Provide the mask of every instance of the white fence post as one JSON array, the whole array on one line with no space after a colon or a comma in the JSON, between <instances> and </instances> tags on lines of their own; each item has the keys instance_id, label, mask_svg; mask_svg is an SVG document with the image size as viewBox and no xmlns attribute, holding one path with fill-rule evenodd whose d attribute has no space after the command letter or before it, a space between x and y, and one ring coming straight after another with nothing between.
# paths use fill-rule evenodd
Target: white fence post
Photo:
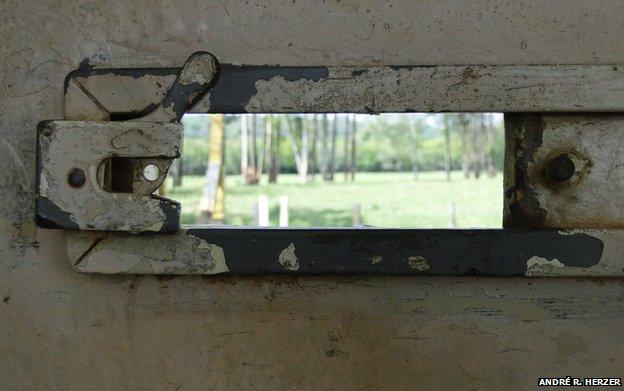
<instances>
[{"instance_id":1,"label":"white fence post","mask_svg":"<svg viewBox=\"0 0 624 391\"><path fill-rule=\"evenodd\" d=\"M361 226L362 224L361 208L361 204L354 204L353 207L352 220L353 218L353 226L356 227Z\"/></svg>"},{"instance_id":2,"label":"white fence post","mask_svg":"<svg viewBox=\"0 0 624 391\"><path fill-rule=\"evenodd\" d=\"M279 226L282 227L288 227L289 225L289 218L288 201L288 197L286 196L280 196L279 220Z\"/></svg>"},{"instance_id":3,"label":"white fence post","mask_svg":"<svg viewBox=\"0 0 624 391\"><path fill-rule=\"evenodd\" d=\"M452 202L451 201L448 205L448 211L450 223L450 228L455 228L457 227L456 214L455 204Z\"/></svg>"},{"instance_id":4,"label":"white fence post","mask_svg":"<svg viewBox=\"0 0 624 391\"><path fill-rule=\"evenodd\" d=\"M257 225L261 227L269 227L269 214L268 197L264 195L260 195L258 198L257 209Z\"/></svg>"}]
</instances>

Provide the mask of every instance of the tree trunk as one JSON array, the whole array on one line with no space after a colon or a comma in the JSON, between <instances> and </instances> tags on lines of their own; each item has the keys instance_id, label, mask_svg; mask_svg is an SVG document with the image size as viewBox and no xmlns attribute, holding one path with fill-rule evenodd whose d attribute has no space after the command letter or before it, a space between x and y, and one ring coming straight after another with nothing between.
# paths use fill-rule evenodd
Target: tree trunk
<instances>
[{"instance_id":1,"label":"tree trunk","mask_svg":"<svg viewBox=\"0 0 624 391\"><path fill-rule=\"evenodd\" d=\"M351 165L350 169L351 173L351 180L354 181L355 179L355 175L357 167L356 151L357 135L357 125L356 116L354 115L353 117L351 137Z\"/></svg>"},{"instance_id":2,"label":"tree trunk","mask_svg":"<svg viewBox=\"0 0 624 391\"><path fill-rule=\"evenodd\" d=\"M287 121L286 131L290 141L291 148L293 153L298 174L302 181L306 181L308 177L307 176L308 170L307 151L304 153L300 147L296 135L296 128L301 129L301 135L305 134L305 129L303 129L302 117L298 116L293 119L289 114L286 119Z\"/></svg>"},{"instance_id":3,"label":"tree trunk","mask_svg":"<svg viewBox=\"0 0 624 391\"><path fill-rule=\"evenodd\" d=\"M269 155L268 164L268 183L277 183L277 174L278 154L277 150L279 147L277 144L277 136L276 138L277 128L274 133L273 128L275 127L277 120L271 115L267 115L266 119L267 123L266 129L267 127L268 151L268 157Z\"/></svg>"},{"instance_id":4,"label":"tree trunk","mask_svg":"<svg viewBox=\"0 0 624 391\"><path fill-rule=\"evenodd\" d=\"M469 146L468 133L468 126L470 121L468 115L469 114L459 114L459 122L461 143L462 163L462 169L464 178L468 178L470 173L470 150Z\"/></svg>"},{"instance_id":5,"label":"tree trunk","mask_svg":"<svg viewBox=\"0 0 624 391\"><path fill-rule=\"evenodd\" d=\"M265 115L264 122L262 138L262 147L260 153L258 157L257 172L258 183L260 183L262 175L264 171L265 162L265 158L268 154L269 141L268 138L271 132L271 121Z\"/></svg>"},{"instance_id":6,"label":"tree trunk","mask_svg":"<svg viewBox=\"0 0 624 391\"><path fill-rule=\"evenodd\" d=\"M448 118L448 114L445 114L444 119L444 127L445 149L445 164L446 180L449 181L451 180L451 161L452 163L451 154L451 136L449 123Z\"/></svg>"},{"instance_id":7,"label":"tree trunk","mask_svg":"<svg viewBox=\"0 0 624 391\"><path fill-rule=\"evenodd\" d=\"M331 134L331 147L328 165L327 176L325 179L328 181L333 181L334 179L335 168L336 146L337 131L338 117L335 113L332 123Z\"/></svg>"},{"instance_id":8,"label":"tree trunk","mask_svg":"<svg viewBox=\"0 0 624 391\"><path fill-rule=\"evenodd\" d=\"M309 127L310 123L302 117L298 117L298 122L301 135L301 155L302 171L300 174L300 179L305 182L309 180Z\"/></svg>"},{"instance_id":9,"label":"tree trunk","mask_svg":"<svg viewBox=\"0 0 624 391\"><path fill-rule=\"evenodd\" d=\"M172 178L173 187L180 187L182 184L182 158L178 158L173 161L173 162L169 172Z\"/></svg>"},{"instance_id":10,"label":"tree trunk","mask_svg":"<svg viewBox=\"0 0 624 391\"><path fill-rule=\"evenodd\" d=\"M316 174L319 170L318 164L317 151L318 138L319 128L319 117L315 114L313 117L313 131L311 144L311 148L309 160L310 164L309 165L309 179L313 180Z\"/></svg>"},{"instance_id":11,"label":"tree trunk","mask_svg":"<svg viewBox=\"0 0 624 391\"><path fill-rule=\"evenodd\" d=\"M493 162L494 158L493 156L494 150L493 145L494 147L494 140L493 117L492 113L487 114L488 120L486 129L487 141L487 149L485 158L486 160L486 169L489 177L493 177L496 175L495 168Z\"/></svg>"},{"instance_id":12,"label":"tree trunk","mask_svg":"<svg viewBox=\"0 0 624 391\"><path fill-rule=\"evenodd\" d=\"M481 174L483 167L483 146L482 139L481 135L483 134L483 118L482 114L474 114L479 117L473 119L471 128L472 130L472 166L475 178L479 178Z\"/></svg>"},{"instance_id":13,"label":"tree trunk","mask_svg":"<svg viewBox=\"0 0 624 391\"><path fill-rule=\"evenodd\" d=\"M225 192L224 157L225 151L224 145L225 143L224 125L225 121L223 114L216 114L211 116L211 125L209 139L208 163L206 168L203 192L200 202L200 223L206 223L218 221L223 222L225 215L224 200Z\"/></svg>"},{"instance_id":14,"label":"tree trunk","mask_svg":"<svg viewBox=\"0 0 624 391\"><path fill-rule=\"evenodd\" d=\"M344 181L347 182L349 175L349 147L351 120L351 115L345 115L344 138L344 149L343 154L344 158L343 163Z\"/></svg>"},{"instance_id":15,"label":"tree trunk","mask_svg":"<svg viewBox=\"0 0 624 391\"><path fill-rule=\"evenodd\" d=\"M417 122L415 116L412 114L410 117L410 143L411 159L412 171L414 175L414 179L417 179L418 173L418 142L419 134L418 136L419 131Z\"/></svg>"},{"instance_id":16,"label":"tree trunk","mask_svg":"<svg viewBox=\"0 0 624 391\"><path fill-rule=\"evenodd\" d=\"M257 117L253 114L251 117L251 134L249 142L251 148L250 156L248 160L248 164L247 169L245 175L245 183L249 185L253 185L258 184L259 180L258 173L258 165L257 142Z\"/></svg>"},{"instance_id":17,"label":"tree trunk","mask_svg":"<svg viewBox=\"0 0 624 391\"><path fill-rule=\"evenodd\" d=\"M240 119L241 133L241 174L246 183L247 181L247 174L249 167L249 131L248 126L247 115L242 115L238 118Z\"/></svg>"},{"instance_id":18,"label":"tree trunk","mask_svg":"<svg viewBox=\"0 0 624 391\"><path fill-rule=\"evenodd\" d=\"M322 124L321 147L321 176L325 179L327 178L328 170L328 127L329 127L327 114L322 114Z\"/></svg>"}]
</instances>

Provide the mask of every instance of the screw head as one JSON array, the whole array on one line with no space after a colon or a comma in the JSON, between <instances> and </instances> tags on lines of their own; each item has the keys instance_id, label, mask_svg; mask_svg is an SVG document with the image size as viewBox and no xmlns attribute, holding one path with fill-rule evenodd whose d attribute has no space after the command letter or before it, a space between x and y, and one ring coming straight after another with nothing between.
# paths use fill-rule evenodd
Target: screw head
<instances>
[{"instance_id":1,"label":"screw head","mask_svg":"<svg viewBox=\"0 0 624 391\"><path fill-rule=\"evenodd\" d=\"M569 180L575 174L576 168L573 161L565 154L563 154L551 160L546 166L546 173L548 177L556 181L561 182Z\"/></svg>"},{"instance_id":2,"label":"screw head","mask_svg":"<svg viewBox=\"0 0 624 391\"><path fill-rule=\"evenodd\" d=\"M69 185L73 187L78 188L82 187L86 181L86 177L84 173L81 169L75 168L69 172L68 177L68 181Z\"/></svg>"},{"instance_id":3,"label":"screw head","mask_svg":"<svg viewBox=\"0 0 624 391\"><path fill-rule=\"evenodd\" d=\"M159 175L159 169L156 165L152 164L148 164L150 165L145 166L143 170L143 175L146 180L150 182L152 182L158 179Z\"/></svg>"}]
</instances>

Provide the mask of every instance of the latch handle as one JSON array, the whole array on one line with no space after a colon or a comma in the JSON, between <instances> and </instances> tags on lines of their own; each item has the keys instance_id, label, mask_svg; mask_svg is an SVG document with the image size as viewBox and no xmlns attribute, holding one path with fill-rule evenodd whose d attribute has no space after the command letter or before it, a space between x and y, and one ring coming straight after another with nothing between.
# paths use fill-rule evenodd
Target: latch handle
<instances>
[{"instance_id":1,"label":"latch handle","mask_svg":"<svg viewBox=\"0 0 624 391\"><path fill-rule=\"evenodd\" d=\"M216 79L218 68L218 63L215 57L211 54L207 52L196 52L187 59L180 73L169 90L166 96L156 109L143 117L136 120L140 121L161 122L179 122L184 114L210 87Z\"/></svg>"}]
</instances>

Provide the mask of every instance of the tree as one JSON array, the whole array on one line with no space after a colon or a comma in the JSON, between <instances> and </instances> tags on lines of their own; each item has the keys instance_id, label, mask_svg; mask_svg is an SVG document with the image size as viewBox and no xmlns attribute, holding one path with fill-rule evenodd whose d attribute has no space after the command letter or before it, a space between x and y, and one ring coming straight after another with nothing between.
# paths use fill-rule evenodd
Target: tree
<instances>
[{"instance_id":1,"label":"tree","mask_svg":"<svg viewBox=\"0 0 624 391\"><path fill-rule=\"evenodd\" d=\"M293 153L298 174L302 182L308 181L308 127L304 125L303 118L300 116L286 116L286 132L290 140L291 149ZM299 133L301 141L299 142L299 137L296 137Z\"/></svg>"},{"instance_id":2,"label":"tree","mask_svg":"<svg viewBox=\"0 0 624 391\"><path fill-rule=\"evenodd\" d=\"M344 181L346 182L349 177L349 150L350 132L351 124L350 119L353 115L345 115L344 138L344 146L343 144L344 150L343 155L344 159L343 161Z\"/></svg>"},{"instance_id":3,"label":"tree","mask_svg":"<svg viewBox=\"0 0 624 391\"><path fill-rule=\"evenodd\" d=\"M484 149L482 137L484 132L484 125L483 114L473 114L471 124L471 144L472 149L471 168L475 178L479 178L484 167Z\"/></svg>"},{"instance_id":4,"label":"tree","mask_svg":"<svg viewBox=\"0 0 624 391\"><path fill-rule=\"evenodd\" d=\"M327 181L333 181L334 179L335 168L336 152L337 124L338 126L338 115L334 114L332 123L331 132L331 146L330 153L328 161L328 166L325 178L323 178Z\"/></svg>"},{"instance_id":5,"label":"tree","mask_svg":"<svg viewBox=\"0 0 624 391\"><path fill-rule=\"evenodd\" d=\"M409 119L410 135L410 155L411 159L412 171L414 175L414 179L417 179L418 173L418 148L420 125L415 115L411 114Z\"/></svg>"},{"instance_id":6,"label":"tree","mask_svg":"<svg viewBox=\"0 0 624 391\"><path fill-rule=\"evenodd\" d=\"M329 127L327 114L322 114L322 124L321 147L321 174L323 179L327 179L328 173L328 152L329 154L328 147L328 129Z\"/></svg>"},{"instance_id":7,"label":"tree","mask_svg":"<svg viewBox=\"0 0 624 391\"><path fill-rule=\"evenodd\" d=\"M239 117L241 129L241 175L247 184L248 173L249 167L249 138L248 119L247 115L244 114Z\"/></svg>"},{"instance_id":8,"label":"tree","mask_svg":"<svg viewBox=\"0 0 624 391\"><path fill-rule=\"evenodd\" d=\"M270 138L269 169L269 183L276 183L280 167L279 151L281 138L281 118L278 116L270 116L267 120L272 122L271 128L275 128L275 132L272 132L272 137Z\"/></svg>"},{"instance_id":9,"label":"tree","mask_svg":"<svg viewBox=\"0 0 624 391\"><path fill-rule=\"evenodd\" d=\"M251 140L251 146L252 154L251 152L252 160L252 170L250 173L249 180L246 182L249 184L259 184L259 175L258 173L259 169L258 164L257 135L258 119L256 115L252 115Z\"/></svg>"},{"instance_id":10,"label":"tree","mask_svg":"<svg viewBox=\"0 0 624 391\"><path fill-rule=\"evenodd\" d=\"M225 142L225 118L223 114L216 114L211 116L211 123L208 146L208 161L206 166L203 191L200 203L200 218L201 222L205 223L224 220L225 214L224 200L225 194L225 172L224 168Z\"/></svg>"},{"instance_id":11,"label":"tree","mask_svg":"<svg viewBox=\"0 0 624 391\"><path fill-rule=\"evenodd\" d=\"M257 141L257 116L255 115L250 116L246 115L242 115L240 118L241 132L241 172L246 184L251 185L259 184L260 174L260 169L258 166ZM250 118L251 120L251 127L250 124Z\"/></svg>"},{"instance_id":12,"label":"tree","mask_svg":"<svg viewBox=\"0 0 624 391\"><path fill-rule=\"evenodd\" d=\"M350 169L351 173L351 180L354 181L355 179L355 175L357 167L356 154L357 132L357 124L356 117L354 114L352 123L351 140L351 165Z\"/></svg>"},{"instance_id":13,"label":"tree","mask_svg":"<svg viewBox=\"0 0 624 391\"><path fill-rule=\"evenodd\" d=\"M311 143L311 150L309 156L309 180L313 180L316 174L319 170L318 164L317 151L318 138L319 128L319 115L314 114L312 119L313 123L313 131Z\"/></svg>"},{"instance_id":14,"label":"tree","mask_svg":"<svg viewBox=\"0 0 624 391\"><path fill-rule=\"evenodd\" d=\"M264 115L264 122L262 138L262 147L259 154L257 167L258 171L257 178L258 176L258 184L261 180L262 174L264 170L265 161L265 157L268 155L269 141L272 132L271 121Z\"/></svg>"},{"instance_id":15,"label":"tree","mask_svg":"<svg viewBox=\"0 0 624 391\"><path fill-rule=\"evenodd\" d=\"M182 179L183 175L182 170L182 158L178 158L173 161L173 162L169 171L170 174L172 178L172 181L173 187L180 187L182 184Z\"/></svg>"},{"instance_id":16,"label":"tree","mask_svg":"<svg viewBox=\"0 0 624 391\"><path fill-rule=\"evenodd\" d=\"M444 159L445 164L446 180L449 181L451 180L451 171L452 167L451 166L452 162L451 149L451 129L450 125L451 119L448 114L444 114L444 121L443 128L445 144L445 161Z\"/></svg>"},{"instance_id":17,"label":"tree","mask_svg":"<svg viewBox=\"0 0 624 391\"><path fill-rule=\"evenodd\" d=\"M493 162L494 160L493 153L494 155L494 135L493 116L490 112L487 116L488 121L486 127L486 148L485 163L486 169L488 176L493 177L496 175L495 167Z\"/></svg>"},{"instance_id":18,"label":"tree","mask_svg":"<svg viewBox=\"0 0 624 391\"><path fill-rule=\"evenodd\" d=\"M469 114L465 113L458 114L458 118L460 133L461 150L462 160L461 165L464 177L464 178L468 178L470 173L470 148L468 140L468 127L470 123L470 119Z\"/></svg>"}]
</instances>

